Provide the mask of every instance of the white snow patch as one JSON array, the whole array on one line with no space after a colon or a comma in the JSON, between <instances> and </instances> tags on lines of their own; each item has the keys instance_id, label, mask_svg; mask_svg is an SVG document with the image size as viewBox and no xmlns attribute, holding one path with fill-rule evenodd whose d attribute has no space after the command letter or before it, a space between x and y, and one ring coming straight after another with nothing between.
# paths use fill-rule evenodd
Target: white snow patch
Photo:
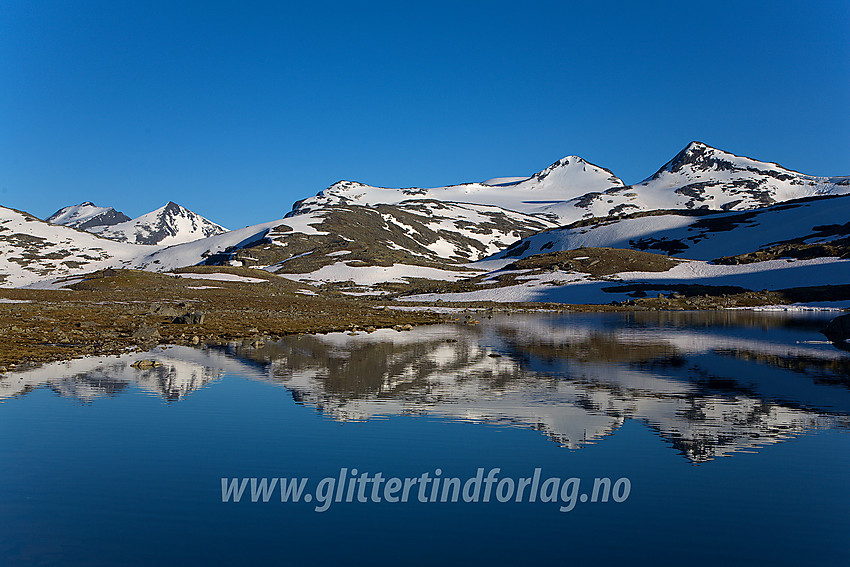
<instances>
[{"instance_id":1,"label":"white snow patch","mask_svg":"<svg viewBox=\"0 0 850 567\"><path fill-rule=\"evenodd\" d=\"M350 266L344 262L338 262L308 273L277 274L281 276L299 281L310 281L337 282L352 281L358 285L372 285L385 282L395 282L404 283L406 278L424 278L451 281L471 276L477 273L468 271L461 272L429 267L401 264L395 264L389 267L375 266Z\"/></svg>"},{"instance_id":2,"label":"white snow patch","mask_svg":"<svg viewBox=\"0 0 850 567\"><path fill-rule=\"evenodd\" d=\"M88 278L77 277L75 278L60 278L41 281L33 283L22 287L29 289L74 291L67 286L69 286L84 281Z\"/></svg>"},{"instance_id":3,"label":"white snow patch","mask_svg":"<svg viewBox=\"0 0 850 567\"><path fill-rule=\"evenodd\" d=\"M842 312L850 307L850 300L846 301L824 302L814 302L810 304L767 305L765 306L743 307L730 307L729 310L742 310L764 312Z\"/></svg>"},{"instance_id":4,"label":"white snow patch","mask_svg":"<svg viewBox=\"0 0 850 567\"><path fill-rule=\"evenodd\" d=\"M240 276L235 274L223 273L211 273L207 274L189 273L179 273L174 275L182 278L199 279L219 281L237 282L246 283L264 283L269 281L269 280L244 276Z\"/></svg>"}]
</instances>

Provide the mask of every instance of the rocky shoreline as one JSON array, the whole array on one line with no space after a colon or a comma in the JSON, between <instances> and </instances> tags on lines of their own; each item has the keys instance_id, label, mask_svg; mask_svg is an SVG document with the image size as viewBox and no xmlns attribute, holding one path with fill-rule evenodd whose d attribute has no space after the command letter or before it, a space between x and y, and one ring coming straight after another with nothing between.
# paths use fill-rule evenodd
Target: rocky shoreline
<instances>
[{"instance_id":1,"label":"rocky shoreline","mask_svg":"<svg viewBox=\"0 0 850 567\"><path fill-rule=\"evenodd\" d=\"M474 325L476 318L491 316L495 312L540 311L580 312L585 311L706 310L788 303L788 299L774 293L745 292L713 296L676 293L669 297L662 294L608 305L460 303L440 302L421 307L440 307L432 311L418 310L416 304L379 298L358 298L321 290L266 273L263 283L246 283L242 281L211 281L158 273L123 270L69 284L65 289L0 289L0 374L29 365L93 355L106 355L150 349L161 344L196 345L241 341L246 345L259 345L286 335L337 332L370 332L379 328L394 328L401 332L419 325L453 321ZM207 269L194 267L199 279L207 272L227 271L245 277L258 275L255 270L216 267Z\"/></svg>"}]
</instances>

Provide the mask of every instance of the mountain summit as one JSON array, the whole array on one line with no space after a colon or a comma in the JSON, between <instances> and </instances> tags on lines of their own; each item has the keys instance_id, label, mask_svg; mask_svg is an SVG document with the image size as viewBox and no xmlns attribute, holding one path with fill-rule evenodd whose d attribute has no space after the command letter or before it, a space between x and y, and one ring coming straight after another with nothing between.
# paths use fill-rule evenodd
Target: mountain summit
<instances>
[{"instance_id":1,"label":"mountain summit","mask_svg":"<svg viewBox=\"0 0 850 567\"><path fill-rule=\"evenodd\" d=\"M170 245L183 243L224 233L226 229L191 211L169 200L166 205L158 209L128 221L110 226L93 228L92 232L113 240L138 244L157 245Z\"/></svg>"},{"instance_id":2,"label":"mountain summit","mask_svg":"<svg viewBox=\"0 0 850 567\"><path fill-rule=\"evenodd\" d=\"M88 201L77 205L62 208L45 220L54 224L59 224L76 228L83 230L87 230L95 227L108 226L131 220L128 216L121 212L117 211L111 207L99 207Z\"/></svg>"},{"instance_id":3,"label":"mountain summit","mask_svg":"<svg viewBox=\"0 0 850 567\"><path fill-rule=\"evenodd\" d=\"M831 178L811 176L787 169L776 163L763 162L725 152L694 140L653 175L633 188L640 194L649 196L667 193L677 196L677 207L735 210L751 208L806 197L847 192L848 178Z\"/></svg>"}]
</instances>

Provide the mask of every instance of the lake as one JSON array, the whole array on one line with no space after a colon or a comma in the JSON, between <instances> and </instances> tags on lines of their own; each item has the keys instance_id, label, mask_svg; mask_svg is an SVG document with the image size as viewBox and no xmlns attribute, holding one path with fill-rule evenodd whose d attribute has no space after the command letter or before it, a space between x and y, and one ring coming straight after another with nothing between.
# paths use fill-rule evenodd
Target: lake
<instances>
[{"instance_id":1,"label":"lake","mask_svg":"<svg viewBox=\"0 0 850 567\"><path fill-rule=\"evenodd\" d=\"M471 316L481 321L416 328L412 331L292 336L273 342L203 348L169 347L145 353L75 360L9 374L0 379L0 565L433 565L612 564L850 564L845 538L850 528L850 353L837 349L818 332L835 313L767 313L726 311ZM143 358L159 362L152 368L131 366Z\"/></svg>"}]
</instances>

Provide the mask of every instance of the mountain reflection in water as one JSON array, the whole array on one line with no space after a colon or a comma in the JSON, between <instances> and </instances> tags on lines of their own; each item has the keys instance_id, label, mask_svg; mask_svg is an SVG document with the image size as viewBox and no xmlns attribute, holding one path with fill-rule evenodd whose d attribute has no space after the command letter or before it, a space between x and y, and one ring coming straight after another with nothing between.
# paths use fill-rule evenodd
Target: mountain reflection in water
<instances>
[{"instance_id":1,"label":"mountain reflection in water","mask_svg":"<svg viewBox=\"0 0 850 567\"><path fill-rule=\"evenodd\" d=\"M43 386L84 402L120 394L131 385L174 402L230 373L279 384L288 389L297 403L315 408L334 420L347 421L397 415L427 415L445 419L523 427L541 431L561 446L576 449L615 433L627 418L647 424L693 463L741 451L751 450L817 429L848 429L850 420L850 355L822 341L823 318L746 312L677 313L649 312L625 314L559 315L540 314L498 317L478 325L437 325L404 332L381 330L371 333L292 336L257 348L238 342L224 348L173 347L139 355L83 359L12 374L0 380L0 400ZM140 370L129 365L140 358L155 358L162 366Z\"/></svg>"}]
</instances>

